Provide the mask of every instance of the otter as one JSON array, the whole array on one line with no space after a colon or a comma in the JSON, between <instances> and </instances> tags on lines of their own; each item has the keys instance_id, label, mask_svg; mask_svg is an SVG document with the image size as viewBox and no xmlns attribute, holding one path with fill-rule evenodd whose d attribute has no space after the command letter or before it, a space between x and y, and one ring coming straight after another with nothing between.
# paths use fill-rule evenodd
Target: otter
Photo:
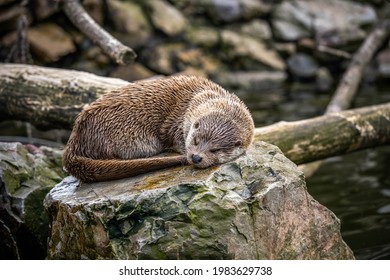
<instances>
[{"instance_id":1,"label":"otter","mask_svg":"<svg viewBox=\"0 0 390 280\"><path fill-rule=\"evenodd\" d=\"M83 182L87 183L125 178L156 170L179 165L191 164L199 168L205 168L231 161L244 153L253 140L254 124L250 112L239 98L208 79L185 75L152 80L135 82L107 93L92 103L78 115L63 154L63 165L69 173ZM181 155L164 157L152 157L166 151L177 152Z\"/></svg>"}]
</instances>

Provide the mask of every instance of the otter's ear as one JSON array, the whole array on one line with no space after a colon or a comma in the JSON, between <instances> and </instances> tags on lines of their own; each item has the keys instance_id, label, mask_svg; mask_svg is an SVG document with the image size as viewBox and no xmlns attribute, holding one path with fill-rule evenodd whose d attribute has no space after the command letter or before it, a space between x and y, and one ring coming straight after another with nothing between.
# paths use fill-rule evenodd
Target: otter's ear
<instances>
[{"instance_id":1,"label":"otter's ear","mask_svg":"<svg viewBox=\"0 0 390 280\"><path fill-rule=\"evenodd\" d=\"M242 142L239 140L235 142L234 145L236 147L238 147L242 145Z\"/></svg>"},{"instance_id":2,"label":"otter's ear","mask_svg":"<svg viewBox=\"0 0 390 280\"><path fill-rule=\"evenodd\" d=\"M197 129L199 128L199 121L196 121L194 124L194 128Z\"/></svg>"}]
</instances>

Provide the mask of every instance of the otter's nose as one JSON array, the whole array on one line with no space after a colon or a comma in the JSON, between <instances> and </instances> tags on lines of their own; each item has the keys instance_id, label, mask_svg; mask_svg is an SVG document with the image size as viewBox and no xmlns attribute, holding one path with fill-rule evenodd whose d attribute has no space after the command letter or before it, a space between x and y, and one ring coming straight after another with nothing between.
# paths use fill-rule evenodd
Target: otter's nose
<instances>
[{"instance_id":1,"label":"otter's nose","mask_svg":"<svg viewBox=\"0 0 390 280\"><path fill-rule=\"evenodd\" d=\"M193 154L191 157L193 163L196 164L200 163L202 161L202 157L196 154Z\"/></svg>"}]
</instances>

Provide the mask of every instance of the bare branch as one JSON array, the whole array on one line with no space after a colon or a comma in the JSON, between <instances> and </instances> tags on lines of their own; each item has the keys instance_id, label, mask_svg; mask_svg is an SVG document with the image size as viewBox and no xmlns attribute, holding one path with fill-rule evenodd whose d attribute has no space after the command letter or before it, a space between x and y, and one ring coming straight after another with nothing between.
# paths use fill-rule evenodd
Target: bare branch
<instances>
[{"instance_id":1,"label":"bare branch","mask_svg":"<svg viewBox=\"0 0 390 280\"><path fill-rule=\"evenodd\" d=\"M377 50L383 43L386 37L388 37L390 33L390 19L385 19L370 33L360 48L354 55L351 62L342 79L332 99L328 105L325 114L344 110L350 107L360 82L365 68L370 61Z\"/></svg>"},{"instance_id":2,"label":"bare branch","mask_svg":"<svg viewBox=\"0 0 390 280\"><path fill-rule=\"evenodd\" d=\"M95 43L99 45L107 55L108 55L119 64L129 64L134 61L137 55L132 49L124 45L99 26L88 14L80 4L78 0L63 0L63 9L66 14L73 24L78 28L88 37Z\"/></svg>"}]
</instances>

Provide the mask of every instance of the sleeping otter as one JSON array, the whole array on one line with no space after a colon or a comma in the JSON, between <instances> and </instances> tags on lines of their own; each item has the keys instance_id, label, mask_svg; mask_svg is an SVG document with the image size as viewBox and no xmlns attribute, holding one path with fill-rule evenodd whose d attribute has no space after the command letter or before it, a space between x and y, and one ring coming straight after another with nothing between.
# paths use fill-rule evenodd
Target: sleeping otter
<instances>
[{"instance_id":1,"label":"sleeping otter","mask_svg":"<svg viewBox=\"0 0 390 280\"><path fill-rule=\"evenodd\" d=\"M189 76L175 76L157 80L136 82L110 92L98 99L80 113L76 119L72 132L63 154L63 163L68 172L84 182L93 182L124 178L159 169L190 163L196 167L203 168L227 162L243 154L252 141L254 132L254 123L249 111L241 100L218 85L204 78ZM177 156L150 158L165 151L174 151L182 154Z\"/></svg>"}]
</instances>

